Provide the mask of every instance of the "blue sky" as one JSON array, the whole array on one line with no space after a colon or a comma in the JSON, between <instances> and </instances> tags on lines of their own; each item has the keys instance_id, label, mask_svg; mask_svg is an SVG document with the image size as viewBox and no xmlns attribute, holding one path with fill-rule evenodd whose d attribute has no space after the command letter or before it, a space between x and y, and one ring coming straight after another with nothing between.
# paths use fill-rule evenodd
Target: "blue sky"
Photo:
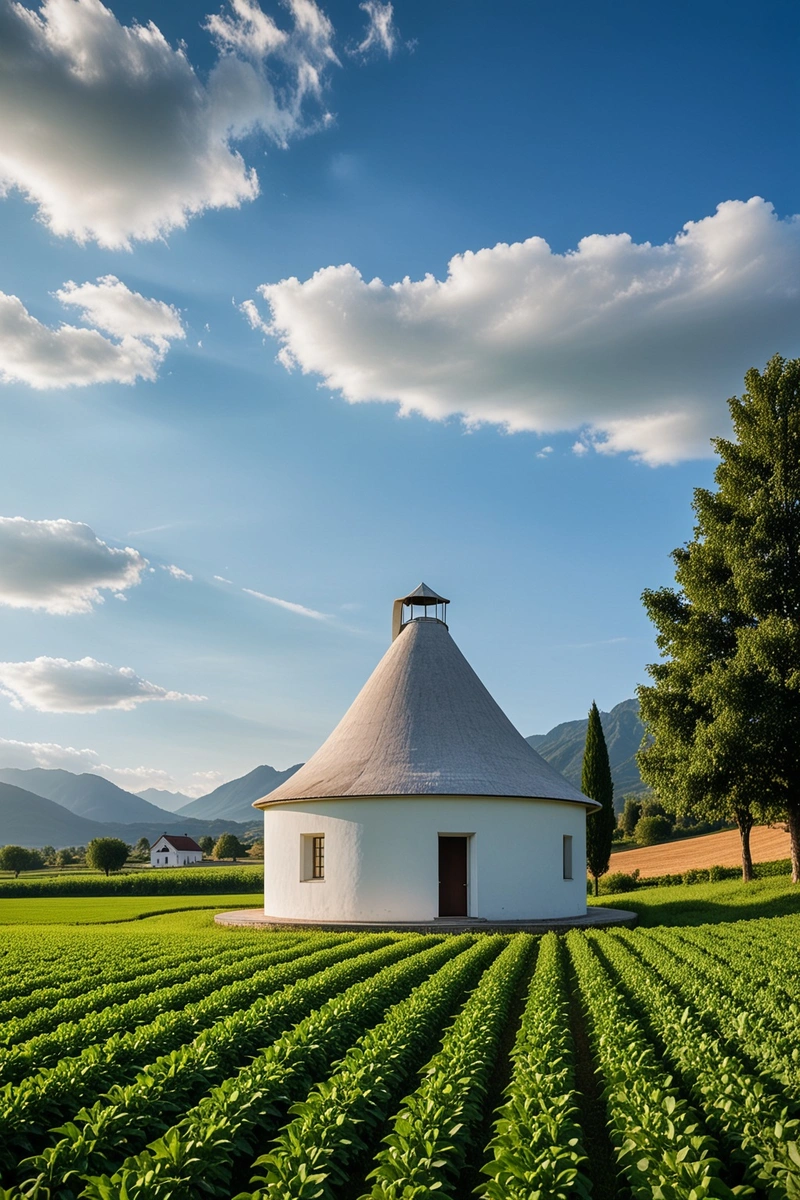
<instances>
[{"instance_id":1,"label":"blue sky","mask_svg":"<svg viewBox=\"0 0 800 1200\"><path fill-rule=\"evenodd\" d=\"M280 768L308 757L335 724L387 646L392 599L424 580L451 598L451 633L511 719L527 735L629 697L656 652L639 594L671 580L669 552L691 534L691 490L712 480L709 436L727 432L726 403L748 367L800 352L796 50L800 20L795 4L404 3L239 3L204 10L195 5L54 0L24 9L0 4L0 222L0 358L3 448L0 515L11 519L0 533L0 763L96 769L129 787L167 786L199 793L264 761Z\"/></svg>"}]
</instances>

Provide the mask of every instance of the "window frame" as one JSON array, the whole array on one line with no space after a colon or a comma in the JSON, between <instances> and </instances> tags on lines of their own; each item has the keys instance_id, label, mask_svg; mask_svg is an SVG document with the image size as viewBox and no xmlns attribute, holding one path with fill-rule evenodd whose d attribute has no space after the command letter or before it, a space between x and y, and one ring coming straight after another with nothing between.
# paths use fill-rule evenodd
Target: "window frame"
<instances>
[{"instance_id":1,"label":"window frame","mask_svg":"<svg viewBox=\"0 0 800 1200\"><path fill-rule=\"evenodd\" d=\"M325 882L325 833L317 832L304 833L300 834L300 882Z\"/></svg>"},{"instance_id":2,"label":"window frame","mask_svg":"<svg viewBox=\"0 0 800 1200\"><path fill-rule=\"evenodd\" d=\"M562 837L562 878L566 881L572 881L574 878L573 863L573 835L565 834Z\"/></svg>"}]
</instances>

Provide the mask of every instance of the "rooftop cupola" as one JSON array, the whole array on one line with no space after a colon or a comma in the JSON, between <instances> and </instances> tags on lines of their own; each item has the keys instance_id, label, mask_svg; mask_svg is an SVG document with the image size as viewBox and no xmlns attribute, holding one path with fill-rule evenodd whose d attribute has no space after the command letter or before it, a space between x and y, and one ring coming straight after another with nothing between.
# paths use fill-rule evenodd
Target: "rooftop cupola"
<instances>
[{"instance_id":1,"label":"rooftop cupola","mask_svg":"<svg viewBox=\"0 0 800 1200\"><path fill-rule=\"evenodd\" d=\"M392 641L394 641L405 626L412 621L425 620L435 620L446 626L446 610L449 600L440 595L423 582L415 589L407 595L394 601L392 620ZM415 608L423 610L415 615Z\"/></svg>"}]
</instances>

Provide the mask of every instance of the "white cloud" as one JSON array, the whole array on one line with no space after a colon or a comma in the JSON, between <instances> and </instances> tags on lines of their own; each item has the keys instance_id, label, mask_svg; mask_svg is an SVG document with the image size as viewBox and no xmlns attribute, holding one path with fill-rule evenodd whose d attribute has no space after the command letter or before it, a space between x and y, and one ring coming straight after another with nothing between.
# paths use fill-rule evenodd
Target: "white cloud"
<instances>
[{"instance_id":1,"label":"white cloud","mask_svg":"<svg viewBox=\"0 0 800 1200\"><path fill-rule=\"evenodd\" d=\"M232 584L232 581L226 578L219 575L213 575L214 580L228 584Z\"/></svg>"},{"instance_id":2,"label":"white cloud","mask_svg":"<svg viewBox=\"0 0 800 1200\"><path fill-rule=\"evenodd\" d=\"M167 572L174 578L178 580L193 581L193 575L187 572L174 564L167 565L162 565L161 569Z\"/></svg>"},{"instance_id":3,"label":"white cloud","mask_svg":"<svg viewBox=\"0 0 800 1200\"><path fill-rule=\"evenodd\" d=\"M0 604L14 608L40 609L55 614L85 613L104 601L103 590L119 593L140 583L147 561L133 547L113 548L102 541L88 525L63 519L38 521L17 517L0 517Z\"/></svg>"},{"instance_id":4,"label":"white cloud","mask_svg":"<svg viewBox=\"0 0 800 1200\"><path fill-rule=\"evenodd\" d=\"M264 594L262 592L243 587L242 591L249 595L297 614L317 620L329 620L329 615L306 607L299 604Z\"/></svg>"},{"instance_id":5,"label":"white cloud","mask_svg":"<svg viewBox=\"0 0 800 1200\"><path fill-rule=\"evenodd\" d=\"M138 378L154 380L172 339L184 338L184 332L179 314L169 305L134 292L111 274L91 283L77 284L68 281L55 295L63 304L78 307L84 320L98 328L82 328L64 323L55 329L39 322L16 296L0 292L0 379L6 382L19 381L37 389L83 386L106 382L134 383Z\"/></svg>"},{"instance_id":6,"label":"white cloud","mask_svg":"<svg viewBox=\"0 0 800 1200\"><path fill-rule=\"evenodd\" d=\"M547 445L537 452L536 457L541 459L545 459L549 457L553 452L554 448L550 445Z\"/></svg>"},{"instance_id":7,"label":"white cloud","mask_svg":"<svg viewBox=\"0 0 800 1200\"><path fill-rule=\"evenodd\" d=\"M393 55L399 36L393 17L393 3L379 0L365 0L359 6L366 14L368 23L365 36L354 52L363 55L367 55L374 51L383 52L389 57Z\"/></svg>"},{"instance_id":8,"label":"white cloud","mask_svg":"<svg viewBox=\"0 0 800 1200\"><path fill-rule=\"evenodd\" d=\"M330 22L311 0L288 0L289 25L282 29L252 0L236 0L205 23L216 48L216 60L206 79L196 72L182 46L174 50L153 22L124 26L100 0L45 0L37 10L12 0L0 0L0 194L15 187L37 208L39 218L56 234L113 248L128 247L132 239L153 239L186 225L188 218L210 208L236 207L258 195L258 176L234 147L234 141L258 130L280 145L313 126L305 111L310 100L319 110L325 66L335 62Z\"/></svg>"},{"instance_id":9,"label":"white cloud","mask_svg":"<svg viewBox=\"0 0 800 1200\"><path fill-rule=\"evenodd\" d=\"M80 749L55 743L39 742L27 742L11 739L0 738L0 766L27 769L38 767L50 769L66 769L76 773L93 770L99 761L96 751L87 748Z\"/></svg>"},{"instance_id":10,"label":"white cloud","mask_svg":"<svg viewBox=\"0 0 800 1200\"><path fill-rule=\"evenodd\" d=\"M13 707L20 709L31 708L41 712L93 713L105 709L132 710L137 704L148 701L201 701L206 697L170 691L140 677L129 667L118 668L88 657L77 661L41 656L29 662L0 662L0 690L11 699Z\"/></svg>"},{"instance_id":11,"label":"white cloud","mask_svg":"<svg viewBox=\"0 0 800 1200\"><path fill-rule=\"evenodd\" d=\"M55 295L62 303L79 308L85 322L119 338L129 337L151 339L165 344L172 339L181 339L185 336L180 316L174 307L158 300L146 298L139 293L131 291L112 274L98 278L97 282L78 285L69 280Z\"/></svg>"},{"instance_id":12,"label":"white cloud","mask_svg":"<svg viewBox=\"0 0 800 1200\"><path fill-rule=\"evenodd\" d=\"M800 217L779 220L769 203L757 198L720 204L713 216L686 224L674 240L661 245L635 244L627 234L587 236L572 253L554 254L541 237L454 256L444 282L430 276L387 285L377 278L367 283L352 264L321 269L305 282L292 278L259 288L272 313L264 322L252 301L241 306L249 322L280 340L279 361L317 375L350 402L398 402L402 414L417 413L438 421L459 413L467 424L493 423L512 431L528 430L543 434L583 429L584 440L605 453L628 452L652 465L709 455L708 438L728 428L725 398L741 388L743 372L778 352L797 353L800 336Z\"/></svg>"},{"instance_id":13,"label":"white cloud","mask_svg":"<svg viewBox=\"0 0 800 1200\"><path fill-rule=\"evenodd\" d=\"M24 770L40 767L47 769L65 769L77 774L87 772L99 775L130 791L139 792L151 787L180 791L190 796L204 795L218 785L226 777L219 771L193 772L186 782L180 782L169 772L162 769L143 766L131 767L115 767L104 762L96 750L88 748L80 749L55 743L31 742L0 738L0 767L11 767Z\"/></svg>"}]
</instances>

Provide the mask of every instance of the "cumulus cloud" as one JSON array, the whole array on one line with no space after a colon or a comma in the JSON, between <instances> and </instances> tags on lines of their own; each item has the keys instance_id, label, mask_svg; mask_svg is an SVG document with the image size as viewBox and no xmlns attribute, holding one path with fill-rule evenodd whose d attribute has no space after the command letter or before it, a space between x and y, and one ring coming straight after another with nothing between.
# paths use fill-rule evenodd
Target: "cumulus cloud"
<instances>
[{"instance_id":1,"label":"cumulus cloud","mask_svg":"<svg viewBox=\"0 0 800 1200\"><path fill-rule=\"evenodd\" d=\"M219 14L208 17L205 27L216 47L216 60L207 78L196 72L183 47L172 48L154 23L123 25L100 0L43 0L38 10L12 0L0 0L0 192L16 188L37 208L39 218L56 234L113 248L129 247L132 239L153 239L186 225L188 218L210 208L236 207L258 195L258 175L235 148L235 140L259 131L280 145L327 118L321 105L324 68L335 61L332 25L312 0L287 0L289 23L282 28L252 0L232 0Z\"/></svg>"},{"instance_id":2,"label":"cumulus cloud","mask_svg":"<svg viewBox=\"0 0 800 1200\"><path fill-rule=\"evenodd\" d=\"M19 709L31 708L41 712L76 713L92 713L105 709L131 710L141 703L149 701L202 701L207 697L167 690L138 676L131 668L113 666L88 657L77 661L41 656L30 662L0 662L0 690L11 699L12 706Z\"/></svg>"},{"instance_id":3,"label":"cumulus cloud","mask_svg":"<svg viewBox=\"0 0 800 1200\"><path fill-rule=\"evenodd\" d=\"M0 292L0 379L6 382L18 381L37 389L59 388L109 382L132 384L138 379L154 380L172 339L182 339L185 335L180 316L172 306L132 291L112 274L91 283L77 284L68 281L55 295L63 304L79 308L83 319L96 328L84 328L67 324L52 328L38 321L18 297Z\"/></svg>"},{"instance_id":4,"label":"cumulus cloud","mask_svg":"<svg viewBox=\"0 0 800 1200\"><path fill-rule=\"evenodd\" d=\"M193 575L187 572L174 564L169 564L167 565L162 565L161 569L167 572L174 578L178 580L189 581L193 581Z\"/></svg>"},{"instance_id":5,"label":"cumulus cloud","mask_svg":"<svg viewBox=\"0 0 800 1200\"><path fill-rule=\"evenodd\" d=\"M249 595L299 615L318 620L328 620L330 615L312 609L299 604L265 594L259 591L243 587L242 591Z\"/></svg>"},{"instance_id":6,"label":"cumulus cloud","mask_svg":"<svg viewBox=\"0 0 800 1200\"><path fill-rule=\"evenodd\" d=\"M134 548L113 548L101 540L88 525L64 519L35 521L19 517L0 517L0 604L10 607L42 610L55 614L87 613L104 600L103 589L119 594L139 583L148 563Z\"/></svg>"},{"instance_id":7,"label":"cumulus cloud","mask_svg":"<svg viewBox=\"0 0 800 1200\"><path fill-rule=\"evenodd\" d=\"M358 6L366 13L368 25L364 37L353 52L365 56L375 52L384 53L389 57L393 55L399 36L394 20L392 3L379 0L366 0Z\"/></svg>"},{"instance_id":8,"label":"cumulus cloud","mask_svg":"<svg viewBox=\"0 0 800 1200\"><path fill-rule=\"evenodd\" d=\"M318 375L349 402L395 401L403 414L418 413L437 421L459 413L467 424L493 423L512 431L583 431L585 443L604 453L627 452L653 465L709 455L708 438L727 429L726 397L741 388L743 371L778 352L796 353L800 334L800 218L778 219L770 203L757 198L720 204L714 215L686 224L674 240L658 245L634 242L627 234L587 236L574 251L556 255L541 237L455 256L444 280L365 281L353 265L324 267L303 283L294 277L259 289L271 312L265 321L251 300L241 306L251 325L278 339L282 365Z\"/></svg>"}]
</instances>

